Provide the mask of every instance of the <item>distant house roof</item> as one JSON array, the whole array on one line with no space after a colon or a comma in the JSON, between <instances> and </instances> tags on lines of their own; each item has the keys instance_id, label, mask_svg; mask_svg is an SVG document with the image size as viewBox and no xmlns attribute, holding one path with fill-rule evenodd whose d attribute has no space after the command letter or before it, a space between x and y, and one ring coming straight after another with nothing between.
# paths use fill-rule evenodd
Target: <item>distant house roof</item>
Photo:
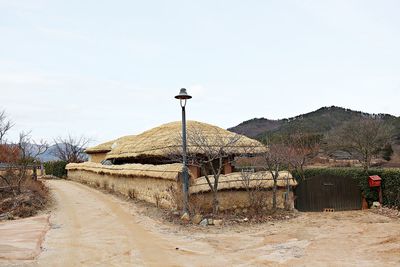
<instances>
[{"instance_id":1,"label":"distant house roof","mask_svg":"<svg viewBox=\"0 0 400 267\"><path fill-rule=\"evenodd\" d=\"M118 143L123 141L128 140L134 137L134 135L127 135L129 136L124 136L117 139L102 143L93 147L89 147L84 151L88 154L105 153L111 151L112 147L117 145Z\"/></svg>"}]
</instances>

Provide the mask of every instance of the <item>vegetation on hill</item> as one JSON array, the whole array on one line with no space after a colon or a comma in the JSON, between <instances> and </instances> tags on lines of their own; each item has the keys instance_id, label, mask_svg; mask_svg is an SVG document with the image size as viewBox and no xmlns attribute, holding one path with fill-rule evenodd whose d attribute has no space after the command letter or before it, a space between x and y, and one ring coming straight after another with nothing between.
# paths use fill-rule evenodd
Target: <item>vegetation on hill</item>
<instances>
[{"instance_id":1,"label":"vegetation on hill","mask_svg":"<svg viewBox=\"0 0 400 267\"><path fill-rule=\"evenodd\" d=\"M301 131L311 133L317 136L323 136L332 130L343 124L343 123L363 118L379 118L392 125L396 130L396 134L395 138L400 142L400 117L396 117L388 114L371 114L352 110L334 106L329 107L324 107L312 112L290 118L278 120L269 120L265 118L257 118L246 121L234 127L228 129L228 130L254 138L261 140L267 139L271 140L288 134L295 131Z\"/></svg>"}]
</instances>

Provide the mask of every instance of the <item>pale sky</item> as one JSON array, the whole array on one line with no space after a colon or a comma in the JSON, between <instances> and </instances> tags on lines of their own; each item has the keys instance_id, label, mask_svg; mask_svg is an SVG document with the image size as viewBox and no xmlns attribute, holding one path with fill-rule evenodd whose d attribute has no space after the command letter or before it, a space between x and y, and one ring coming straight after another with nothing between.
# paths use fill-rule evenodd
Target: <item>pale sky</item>
<instances>
[{"instance_id":1,"label":"pale sky","mask_svg":"<svg viewBox=\"0 0 400 267\"><path fill-rule=\"evenodd\" d=\"M33 137L51 140L58 135L85 135L94 139L94 143L105 141L124 135L136 134L163 123L180 120L180 106L174 97L184 86L193 97L187 105L188 119L206 122L227 128L254 117L276 119L289 117L312 111L321 107L335 105L367 112L400 115L400 1L349 1L310 1L232 1L205 0L199 1L108 1L70 0L66 1L48 0L0 0L0 110L4 108L16 125L10 137L15 138L20 130L32 130Z\"/></svg>"}]
</instances>

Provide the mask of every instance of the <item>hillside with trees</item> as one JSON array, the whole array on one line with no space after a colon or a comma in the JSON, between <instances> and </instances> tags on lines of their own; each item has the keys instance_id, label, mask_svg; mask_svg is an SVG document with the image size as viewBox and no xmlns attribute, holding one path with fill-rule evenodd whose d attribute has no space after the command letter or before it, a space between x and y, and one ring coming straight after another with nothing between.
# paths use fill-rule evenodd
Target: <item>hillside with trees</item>
<instances>
[{"instance_id":1,"label":"hillside with trees","mask_svg":"<svg viewBox=\"0 0 400 267\"><path fill-rule=\"evenodd\" d=\"M400 141L400 118L389 114L372 114L343 108L334 106L329 107L323 107L315 111L290 118L275 120L271 120L264 118L256 118L243 122L236 126L228 129L230 131L245 135L249 137L261 140L266 139L273 139L277 137L285 135L291 132L301 130L301 131L323 136L332 130L347 122L358 120L364 118L379 118L386 122L395 128L395 138Z\"/></svg>"},{"instance_id":2,"label":"hillside with trees","mask_svg":"<svg viewBox=\"0 0 400 267\"><path fill-rule=\"evenodd\" d=\"M315 111L290 118L277 120L271 120L264 118L257 118L246 121L228 130L254 138L267 143L279 143L291 136L301 133L301 135L306 136L308 140L312 140L320 144L320 149L319 158L323 158L327 160L330 158L347 160L354 159L364 163L363 166L370 165L372 157L384 159L387 166L399 167L400 161L400 118L389 114L372 114L343 108L334 106L321 108Z\"/></svg>"}]
</instances>

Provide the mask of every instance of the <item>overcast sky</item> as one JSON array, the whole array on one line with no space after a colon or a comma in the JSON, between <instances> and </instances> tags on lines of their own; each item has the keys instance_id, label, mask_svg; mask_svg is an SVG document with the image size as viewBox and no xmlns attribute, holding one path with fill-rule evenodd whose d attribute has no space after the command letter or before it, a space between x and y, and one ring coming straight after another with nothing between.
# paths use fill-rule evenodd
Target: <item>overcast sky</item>
<instances>
[{"instance_id":1,"label":"overcast sky","mask_svg":"<svg viewBox=\"0 0 400 267\"><path fill-rule=\"evenodd\" d=\"M255 117L278 119L309 112L324 106L335 105L368 112L400 115L400 1L352 1L348 0L338 1L238 1L229 0L223 1L160 1L18 0L0 0L0 110L5 109L16 125L10 138L15 138L20 130L32 130L33 137L49 139L61 135L86 135L99 142L125 135L138 133L160 124L180 119L180 106L173 97L185 86L194 97L187 105L188 118L214 124L226 128Z\"/></svg>"}]
</instances>

